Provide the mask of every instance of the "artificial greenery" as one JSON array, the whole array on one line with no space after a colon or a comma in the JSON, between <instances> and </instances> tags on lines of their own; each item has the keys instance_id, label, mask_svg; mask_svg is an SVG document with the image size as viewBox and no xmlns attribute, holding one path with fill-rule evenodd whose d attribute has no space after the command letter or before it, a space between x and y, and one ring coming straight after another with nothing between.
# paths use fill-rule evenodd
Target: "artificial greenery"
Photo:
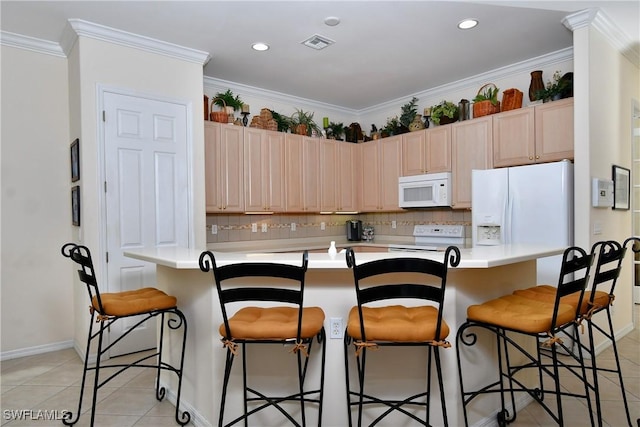
<instances>
[{"instance_id":1,"label":"artificial greenery","mask_svg":"<svg viewBox=\"0 0 640 427\"><path fill-rule=\"evenodd\" d=\"M478 94L473 100L473 102L490 101L492 105L496 106L499 103L498 98L499 88L495 87L487 87L483 92Z\"/></svg>"},{"instance_id":2,"label":"artificial greenery","mask_svg":"<svg viewBox=\"0 0 640 427\"><path fill-rule=\"evenodd\" d=\"M416 105L419 98L413 97L409 103L404 104L401 108L401 114L399 120L402 124L408 128L411 123L414 119L417 113L417 107Z\"/></svg>"},{"instance_id":3,"label":"artificial greenery","mask_svg":"<svg viewBox=\"0 0 640 427\"><path fill-rule=\"evenodd\" d=\"M301 109L296 109L290 119L290 128L295 132L297 125L306 125L307 136L311 136L313 131L315 130L317 134L321 134L321 129L315 122L313 119L314 113L312 112L306 112Z\"/></svg>"},{"instance_id":4,"label":"artificial greenery","mask_svg":"<svg viewBox=\"0 0 640 427\"><path fill-rule=\"evenodd\" d=\"M233 92L228 88L227 91L223 93L221 92L217 93L214 98L214 104L221 107L233 107L235 112L236 111L240 110L243 104L242 100L240 98L238 94L234 96Z\"/></svg>"},{"instance_id":5,"label":"artificial greenery","mask_svg":"<svg viewBox=\"0 0 640 427\"><path fill-rule=\"evenodd\" d=\"M337 140L341 140L342 135L344 134L345 130L344 124L342 122L338 123L330 122L328 128L328 135L326 136L332 137Z\"/></svg>"},{"instance_id":6,"label":"artificial greenery","mask_svg":"<svg viewBox=\"0 0 640 427\"><path fill-rule=\"evenodd\" d=\"M281 132L287 132L290 128L291 124L289 118L278 113L273 110L270 110L273 118L276 122L278 126L278 131Z\"/></svg>"},{"instance_id":7,"label":"artificial greenery","mask_svg":"<svg viewBox=\"0 0 640 427\"><path fill-rule=\"evenodd\" d=\"M452 119L457 118L458 114L458 109L457 105L449 101L443 100L438 104L432 107L431 108L431 119L435 125L439 125L442 117L446 116Z\"/></svg>"},{"instance_id":8,"label":"artificial greenery","mask_svg":"<svg viewBox=\"0 0 640 427\"><path fill-rule=\"evenodd\" d=\"M565 90L569 83L567 80L562 79L561 72L559 71L555 71L552 80L547 81L545 88L537 91L535 96L537 100L549 100L561 95Z\"/></svg>"},{"instance_id":9,"label":"artificial greenery","mask_svg":"<svg viewBox=\"0 0 640 427\"><path fill-rule=\"evenodd\" d=\"M396 134L398 128L400 124L400 122L397 116L389 118L388 118L386 124L385 122L385 126L381 128L381 131L387 135L391 136L395 134Z\"/></svg>"}]
</instances>

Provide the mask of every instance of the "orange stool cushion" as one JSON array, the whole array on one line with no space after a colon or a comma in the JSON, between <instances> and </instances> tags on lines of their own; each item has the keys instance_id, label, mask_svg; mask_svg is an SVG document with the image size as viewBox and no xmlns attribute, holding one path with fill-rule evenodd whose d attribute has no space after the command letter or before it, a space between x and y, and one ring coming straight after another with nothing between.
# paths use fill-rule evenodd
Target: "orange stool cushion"
<instances>
[{"instance_id":1,"label":"orange stool cushion","mask_svg":"<svg viewBox=\"0 0 640 427\"><path fill-rule=\"evenodd\" d=\"M451 331L443 318L441 325L440 337L436 337L436 327L438 311L435 307L429 306L406 307L401 305L393 305L382 307L362 307L366 338L370 341L413 342L440 341L445 339ZM360 320L357 305L350 309L347 327L348 335L357 340L361 340Z\"/></svg>"},{"instance_id":2,"label":"orange stool cushion","mask_svg":"<svg viewBox=\"0 0 640 427\"><path fill-rule=\"evenodd\" d=\"M252 307L244 307L228 319L232 336L227 338L251 340L252 339L270 339L281 340L295 338L297 334L298 318L298 309L293 307L270 307L266 308ZM303 307L301 338L311 338L318 334L323 326L325 315L322 309L318 307ZM224 322L219 327L220 334L225 338L226 334Z\"/></svg>"},{"instance_id":3,"label":"orange stool cushion","mask_svg":"<svg viewBox=\"0 0 640 427\"><path fill-rule=\"evenodd\" d=\"M554 304L535 300L517 295L506 295L478 305L472 305L467 308L467 320L476 321L527 333L543 333L551 330L551 326ZM575 307L560 303L558 309L558 315L557 326L573 321L575 317Z\"/></svg>"},{"instance_id":4,"label":"orange stool cushion","mask_svg":"<svg viewBox=\"0 0 640 427\"><path fill-rule=\"evenodd\" d=\"M529 288L515 291L513 294L539 301L546 302L553 304L555 302L556 292L556 288L549 285L540 285ZM596 290L593 304L598 307L605 307L610 304L609 296L606 292ZM577 307L579 297L579 293L574 293L561 298L561 303L573 305L574 309ZM580 314L586 314L590 307L589 302L593 291L586 291L584 295L581 306Z\"/></svg>"},{"instance_id":5,"label":"orange stool cushion","mask_svg":"<svg viewBox=\"0 0 640 427\"><path fill-rule=\"evenodd\" d=\"M99 314L111 316L126 316L151 312L151 311L162 310L176 307L177 299L155 288L143 288L137 290L127 291L116 293L101 293L101 300L104 311ZM99 311L99 305L95 295L92 299L92 305L95 310Z\"/></svg>"}]
</instances>

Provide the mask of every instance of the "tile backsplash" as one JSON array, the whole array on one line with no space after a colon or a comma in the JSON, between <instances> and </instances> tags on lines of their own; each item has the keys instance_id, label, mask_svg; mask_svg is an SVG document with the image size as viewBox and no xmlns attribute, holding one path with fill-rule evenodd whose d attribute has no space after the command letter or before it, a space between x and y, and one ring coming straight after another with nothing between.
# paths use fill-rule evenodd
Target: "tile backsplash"
<instances>
[{"instance_id":1,"label":"tile backsplash","mask_svg":"<svg viewBox=\"0 0 640 427\"><path fill-rule=\"evenodd\" d=\"M207 243L216 243L259 240L270 240L316 237L345 236L345 221L352 219L362 220L364 226L374 226L375 235L396 236L412 236L414 225L419 224L461 224L467 226L466 234L470 236L471 216L471 210L457 211L449 209L427 209L425 210L411 210L395 213L371 213L354 215L286 214L262 215L245 215L241 214L233 215L207 215L206 222ZM255 232L252 231L252 224L255 224ZM397 228L392 228L394 220Z\"/></svg>"}]
</instances>

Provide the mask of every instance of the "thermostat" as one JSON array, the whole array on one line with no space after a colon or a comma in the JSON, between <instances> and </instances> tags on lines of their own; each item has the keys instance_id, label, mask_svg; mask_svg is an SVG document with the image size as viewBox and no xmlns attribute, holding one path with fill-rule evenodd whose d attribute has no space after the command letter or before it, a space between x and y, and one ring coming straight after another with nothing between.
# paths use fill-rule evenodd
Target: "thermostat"
<instances>
[{"instance_id":1,"label":"thermostat","mask_svg":"<svg viewBox=\"0 0 640 427\"><path fill-rule=\"evenodd\" d=\"M614 187L613 180L605 179L593 178L592 183L592 207L600 207L609 208L613 206L613 189Z\"/></svg>"}]
</instances>

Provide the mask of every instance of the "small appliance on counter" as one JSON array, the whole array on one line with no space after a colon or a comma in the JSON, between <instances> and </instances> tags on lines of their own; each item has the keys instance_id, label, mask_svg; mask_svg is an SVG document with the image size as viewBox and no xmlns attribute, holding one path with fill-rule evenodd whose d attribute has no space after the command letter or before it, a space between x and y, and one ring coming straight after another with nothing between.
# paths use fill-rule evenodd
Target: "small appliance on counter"
<instances>
[{"instance_id":1,"label":"small appliance on counter","mask_svg":"<svg viewBox=\"0 0 640 427\"><path fill-rule=\"evenodd\" d=\"M363 228L362 239L363 241L370 242L374 240L374 227L372 226L364 226Z\"/></svg>"},{"instance_id":2,"label":"small appliance on counter","mask_svg":"<svg viewBox=\"0 0 640 427\"><path fill-rule=\"evenodd\" d=\"M346 236L348 241L362 241L362 232L363 228L361 220L347 220L346 223Z\"/></svg>"}]
</instances>

